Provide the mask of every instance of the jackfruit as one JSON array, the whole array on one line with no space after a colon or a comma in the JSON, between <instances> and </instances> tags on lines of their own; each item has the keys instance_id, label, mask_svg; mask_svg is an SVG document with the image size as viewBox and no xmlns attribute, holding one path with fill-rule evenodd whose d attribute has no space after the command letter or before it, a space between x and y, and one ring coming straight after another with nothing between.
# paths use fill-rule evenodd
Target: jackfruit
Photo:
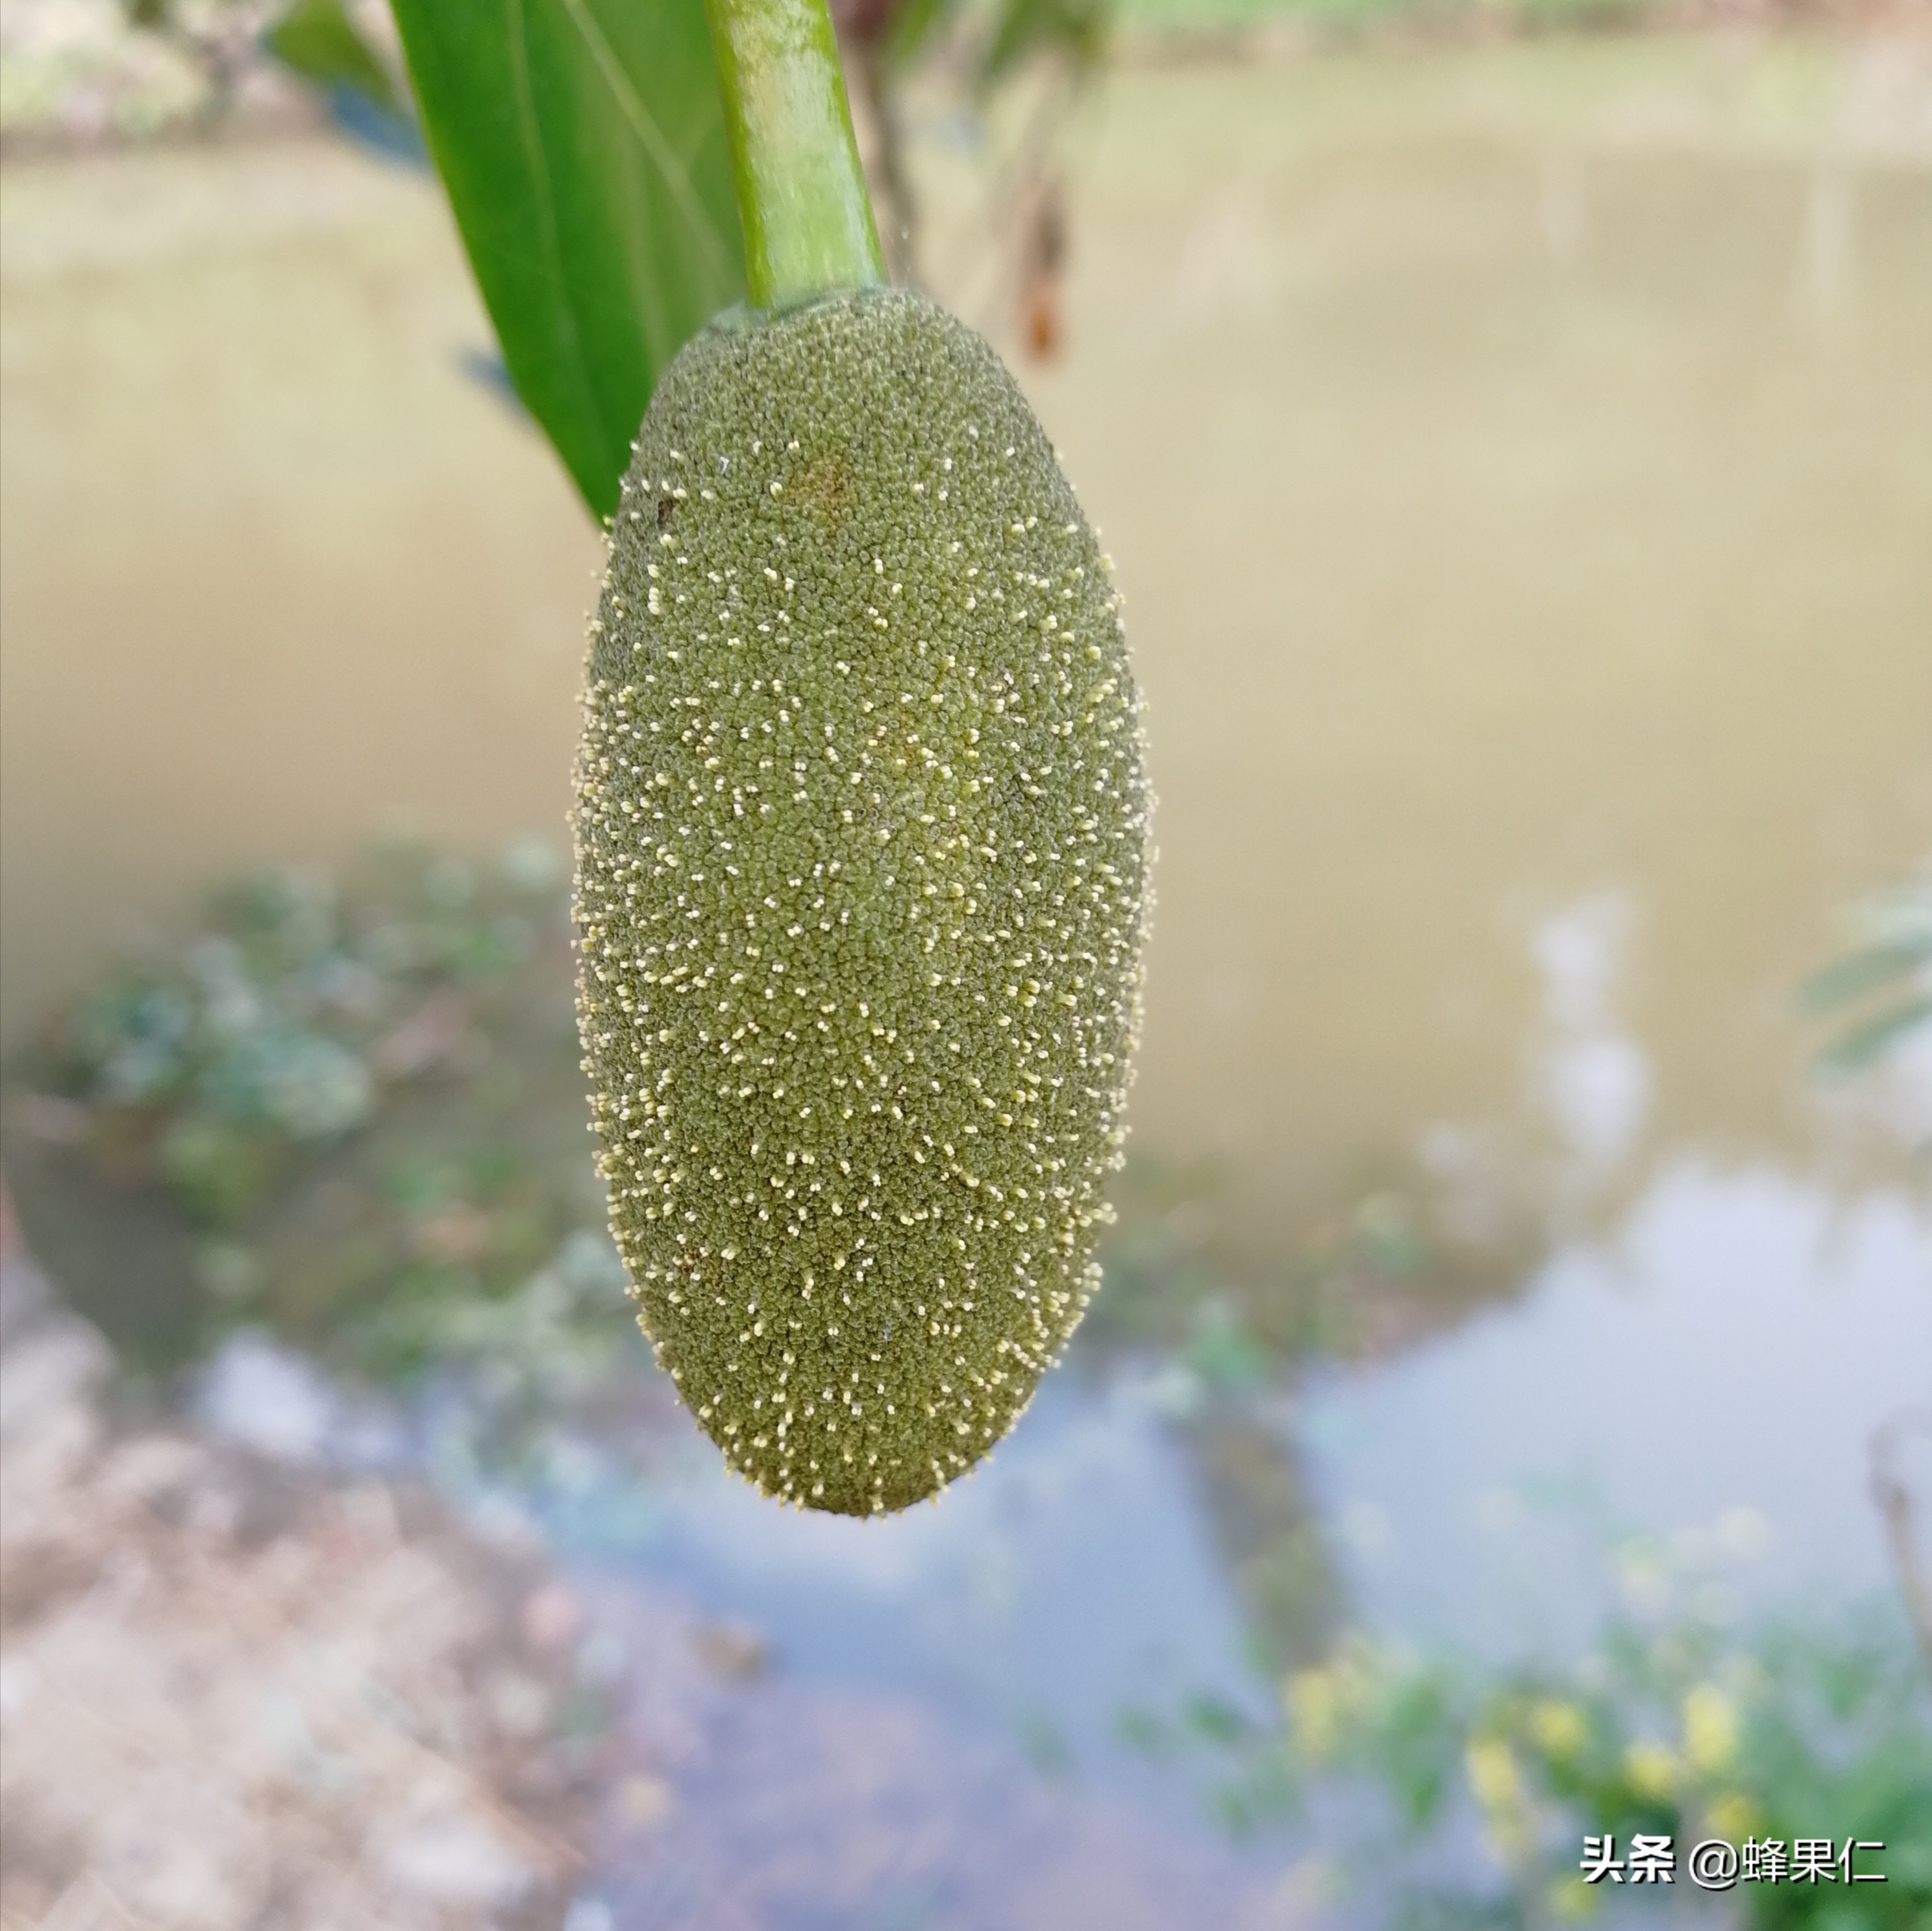
<instances>
[{"instance_id":1,"label":"jackfruit","mask_svg":"<svg viewBox=\"0 0 1932 1931\"><path fill-rule=\"evenodd\" d=\"M626 473L590 648L574 814L580 1023L614 1232L659 1359L730 1466L776 1498L847 1515L885 1513L935 1493L1007 1432L1076 1325L1099 1278L1094 1258L1138 1026L1150 810L1137 697L1109 569L1032 412L994 353L965 326L910 293L878 290L712 325L663 372Z\"/></svg>"}]
</instances>

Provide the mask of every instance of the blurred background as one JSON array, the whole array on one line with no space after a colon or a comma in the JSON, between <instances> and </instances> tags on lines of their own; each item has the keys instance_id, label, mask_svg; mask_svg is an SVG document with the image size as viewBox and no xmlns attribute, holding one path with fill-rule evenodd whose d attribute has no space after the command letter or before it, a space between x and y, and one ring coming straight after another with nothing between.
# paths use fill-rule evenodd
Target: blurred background
<instances>
[{"instance_id":1,"label":"blurred background","mask_svg":"<svg viewBox=\"0 0 1932 1931\"><path fill-rule=\"evenodd\" d=\"M1015 365L1116 560L1147 709L1160 856L1144 1043L1102 1298L1011 1440L934 1505L877 1524L783 1513L724 1473L634 1332L591 1165L571 1016L565 806L600 536L508 387L376 8L203 0L10 0L0 28L0 1004L8 1208L0 1521L0 1926L758 1931L1190 1931L1647 1923L1923 1929L1932 1918L1932 24L1924 6L1637 0L864 0L835 11L893 264L989 335ZM1852 1844L1830 1881L1655 1891L1581 1881L1585 1834Z\"/></svg>"}]
</instances>

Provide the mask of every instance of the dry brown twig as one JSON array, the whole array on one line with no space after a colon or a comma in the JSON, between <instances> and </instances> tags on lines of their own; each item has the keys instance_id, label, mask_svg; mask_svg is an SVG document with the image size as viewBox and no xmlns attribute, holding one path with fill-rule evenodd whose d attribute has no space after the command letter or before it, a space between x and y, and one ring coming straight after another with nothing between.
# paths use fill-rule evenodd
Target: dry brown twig
<instances>
[{"instance_id":1,"label":"dry brown twig","mask_svg":"<svg viewBox=\"0 0 1932 1931\"><path fill-rule=\"evenodd\" d=\"M1932 1581L1916 1534L1914 1495L1902 1468L1904 1444L1915 1434L1932 1439L1932 1407L1910 1407L1895 1411L1873 1432L1869 1449L1871 1491L1886 1529L1889 1551L1906 1613L1929 1671L1932 1671Z\"/></svg>"}]
</instances>

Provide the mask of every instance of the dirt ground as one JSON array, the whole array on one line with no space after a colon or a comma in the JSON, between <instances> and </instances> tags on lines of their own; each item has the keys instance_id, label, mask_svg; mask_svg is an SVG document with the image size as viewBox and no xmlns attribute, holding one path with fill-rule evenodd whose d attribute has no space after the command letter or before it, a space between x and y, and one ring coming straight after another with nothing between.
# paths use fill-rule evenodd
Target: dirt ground
<instances>
[{"instance_id":1,"label":"dirt ground","mask_svg":"<svg viewBox=\"0 0 1932 1931\"><path fill-rule=\"evenodd\" d=\"M416 1931L554 1926L584 1855L592 1753L563 1734L559 1719L572 1686L568 1655L546 1637L542 1577L530 1560L484 1547L416 1487L375 1479L331 1481L246 1455L179 1422L116 1423L105 1405L112 1364L98 1332L60 1308L33 1265L10 1239L0 1287L0 1797L8 1819L0 1863L0 1923L11 1931L136 1931L147 1926Z\"/></svg>"}]
</instances>

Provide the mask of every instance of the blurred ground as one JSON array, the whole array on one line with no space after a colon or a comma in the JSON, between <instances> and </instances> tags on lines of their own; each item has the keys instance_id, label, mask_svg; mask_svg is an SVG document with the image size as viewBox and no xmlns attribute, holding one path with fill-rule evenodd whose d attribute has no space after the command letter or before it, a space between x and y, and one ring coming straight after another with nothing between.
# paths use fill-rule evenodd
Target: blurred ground
<instances>
[{"instance_id":1,"label":"blurred ground","mask_svg":"<svg viewBox=\"0 0 1932 1931\"><path fill-rule=\"evenodd\" d=\"M556 1733L568 1673L520 1634L516 1608L533 1586L530 1566L483 1549L419 1491L374 1480L331 1484L234 1450L177 1423L116 1426L102 1406L112 1360L97 1331L54 1304L42 1278L9 1239L0 1275L0 1719L7 1827L0 1870L0 1925L88 1931L167 1925L218 1931L276 1922L315 1930L554 1925L581 1852L587 1756Z\"/></svg>"}]
</instances>

